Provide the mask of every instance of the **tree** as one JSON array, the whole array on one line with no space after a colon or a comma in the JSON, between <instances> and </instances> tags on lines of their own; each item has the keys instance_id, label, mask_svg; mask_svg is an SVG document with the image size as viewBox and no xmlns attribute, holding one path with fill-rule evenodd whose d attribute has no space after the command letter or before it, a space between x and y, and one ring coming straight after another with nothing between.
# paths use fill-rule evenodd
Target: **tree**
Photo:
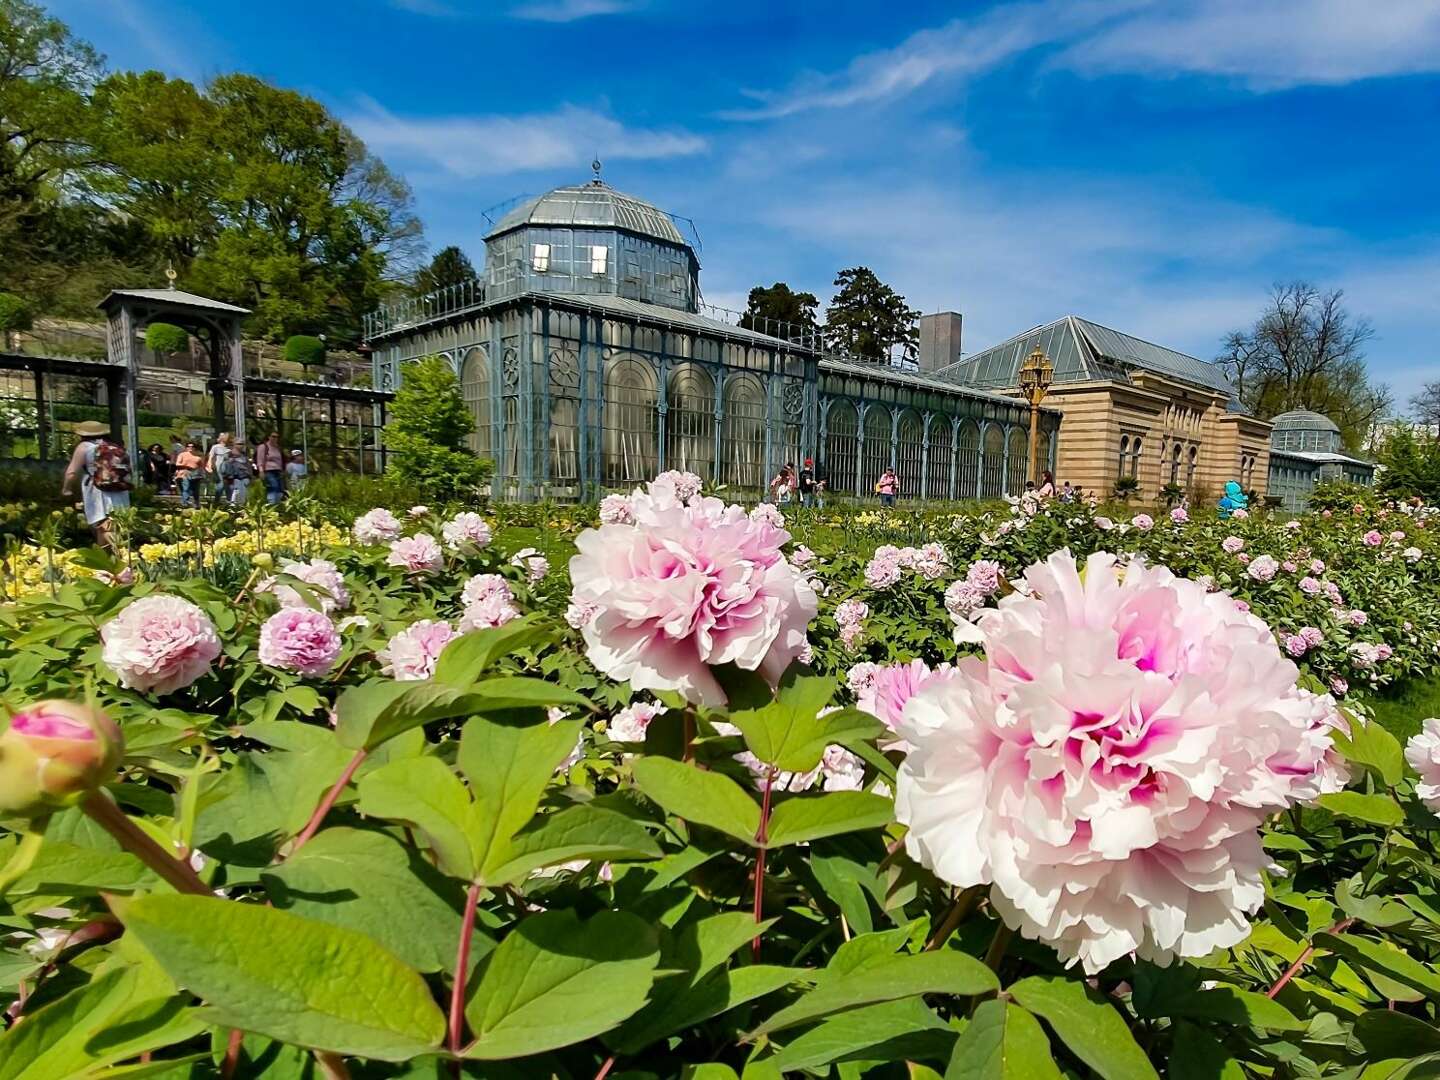
<instances>
[{"instance_id":1,"label":"tree","mask_svg":"<svg viewBox=\"0 0 1440 1080\"><path fill-rule=\"evenodd\" d=\"M768 288L756 286L748 293L747 308L739 323L743 328L797 342L813 342L817 336L817 296L808 292L795 293L785 282L777 282Z\"/></svg>"},{"instance_id":2,"label":"tree","mask_svg":"<svg viewBox=\"0 0 1440 1080\"><path fill-rule=\"evenodd\" d=\"M404 367L402 381L390 409L391 419L384 432L391 452L392 469L400 479L411 481L437 497L453 496L458 491L479 486L488 474L488 466L467 449L465 439L474 429L474 420L462 396L459 382L447 361L440 357L430 357Z\"/></svg>"},{"instance_id":3,"label":"tree","mask_svg":"<svg viewBox=\"0 0 1440 1080\"><path fill-rule=\"evenodd\" d=\"M1389 429L1379 446L1376 455L1377 468L1376 486L1384 494L1402 497L1420 497L1428 504L1434 504L1440 497L1440 438L1428 432L1417 432L1407 425L1396 424Z\"/></svg>"},{"instance_id":4,"label":"tree","mask_svg":"<svg viewBox=\"0 0 1440 1080\"><path fill-rule=\"evenodd\" d=\"M874 360L890 359L895 348L899 347L903 360L914 361L918 348L918 331L915 324L920 313L906 304L904 297L879 280L870 269L862 266L839 271L834 281L837 291L826 312L825 338L830 347L860 358Z\"/></svg>"},{"instance_id":5,"label":"tree","mask_svg":"<svg viewBox=\"0 0 1440 1080\"><path fill-rule=\"evenodd\" d=\"M1285 411L1304 409L1322 413L1339 424L1345 444L1352 449L1361 446L1375 421L1385 414L1392 403L1388 388L1369 382L1364 347L1374 332L1366 320L1353 317L1343 306L1343 290L1322 291L1309 283L1299 281L1273 287L1268 306L1250 329L1229 333L1217 359L1235 384L1242 403L1256 415L1267 419Z\"/></svg>"},{"instance_id":6,"label":"tree","mask_svg":"<svg viewBox=\"0 0 1440 1080\"><path fill-rule=\"evenodd\" d=\"M1440 381L1432 381L1426 383L1420 392L1412 396L1409 402L1414 417L1432 430L1440 427Z\"/></svg>"},{"instance_id":7,"label":"tree","mask_svg":"<svg viewBox=\"0 0 1440 1080\"><path fill-rule=\"evenodd\" d=\"M454 285L458 285L475 280L477 276L474 266L459 246L450 245L437 252L428 265L420 270L416 278L416 292L420 295L426 295Z\"/></svg>"}]
</instances>

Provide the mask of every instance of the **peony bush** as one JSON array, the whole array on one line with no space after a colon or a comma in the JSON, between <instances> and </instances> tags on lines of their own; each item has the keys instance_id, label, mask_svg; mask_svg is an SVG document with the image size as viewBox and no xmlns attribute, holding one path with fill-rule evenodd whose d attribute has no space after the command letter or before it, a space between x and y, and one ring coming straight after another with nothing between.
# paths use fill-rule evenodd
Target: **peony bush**
<instances>
[{"instance_id":1,"label":"peony bush","mask_svg":"<svg viewBox=\"0 0 1440 1080\"><path fill-rule=\"evenodd\" d=\"M61 551L0 607L0 1012L0 1076L653 1077L1420 1077L1440 1069L1440 720L1415 716L1400 739L1370 715L1379 696L1435 678L1440 600L1432 511L1372 502L1286 522L1260 512L1224 522L1203 508L1115 516L1055 500L959 513L742 507L705 491L698 476L673 471L587 511L401 504L333 522L305 503L241 518L187 519L191 534L119 558Z\"/></svg>"}]
</instances>

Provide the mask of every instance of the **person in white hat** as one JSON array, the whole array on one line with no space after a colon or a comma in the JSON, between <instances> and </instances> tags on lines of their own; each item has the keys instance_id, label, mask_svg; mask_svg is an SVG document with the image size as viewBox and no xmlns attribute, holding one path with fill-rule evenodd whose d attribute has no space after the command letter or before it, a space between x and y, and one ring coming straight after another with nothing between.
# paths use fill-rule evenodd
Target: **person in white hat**
<instances>
[{"instance_id":1,"label":"person in white hat","mask_svg":"<svg viewBox=\"0 0 1440 1080\"><path fill-rule=\"evenodd\" d=\"M75 426L75 432L80 438L65 472L62 484L62 495L73 496L78 485L82 508L100 546L113 552L113 544L109 529L109 518L114 509L129 508L131 486L129 457L123 446L109 438L109 425L96 421L85 421Z\"/></svg>"}]
</instances>

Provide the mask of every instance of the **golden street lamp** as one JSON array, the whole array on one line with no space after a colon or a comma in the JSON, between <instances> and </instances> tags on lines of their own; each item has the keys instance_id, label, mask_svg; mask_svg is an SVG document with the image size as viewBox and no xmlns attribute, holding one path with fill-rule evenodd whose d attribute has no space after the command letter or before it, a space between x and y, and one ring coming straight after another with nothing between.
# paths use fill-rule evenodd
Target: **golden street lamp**
<instances>
[{"instance_id":1,"label":"golden street lamp","mask_svg":"<svg viewBox=\"0 0 1440 1080\"><path fill-rule=\"evenodd\" d=\"M1019 370L1019 383L1023 394L1029 405L1029 446L1028 479L1038 487L1037 465L1038 461L1038 409L1053 381L1053 364L1038 344Z\"/></svg>"}]
</instances>

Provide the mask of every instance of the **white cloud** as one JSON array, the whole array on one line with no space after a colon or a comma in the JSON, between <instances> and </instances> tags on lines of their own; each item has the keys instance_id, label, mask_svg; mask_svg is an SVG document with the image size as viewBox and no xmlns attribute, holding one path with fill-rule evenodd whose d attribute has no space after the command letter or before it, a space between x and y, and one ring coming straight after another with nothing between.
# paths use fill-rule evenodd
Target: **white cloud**
<instances>
[{"instance_id":1,"label":"white cloud","mask_svg":"<svg viewBox=\"0 0 1440 1080\"><path fill-rule=\"evenodd\" d=\"M841 72L809 75L780 91L746 91L759 104L722 114L733 120L773 119L815 109L846 108L903 96L942 79L972 79L1030 52L1048 48L1052 53L1041 66L1088 73L1203 74L1236 79L1257 91L1298 85L1343 83L1361 79L1440 70L1440 5L1433 0L1388 0L1368 4L1353 0L1173 0L1159 5L1150 0L1043 0L1037 3L1011 3L914 33L895 47L859 55Z\"/></svg>"},{"instance_id":2,"label":"white cloud","mask_svg":"<svg viewBox=\"0 0 1440 1080\"><path fill-rule=\"evenodd\" d=\"M390 6L399 10L420 15L436 17L455 17L463 13L451 5L440 0L389 0Z\"/></svg>"},{"instance_id":3,"label":"white cloud","mask_svg":"<svg viewBox=\"0 0 1440 1080\"><path fill-rule=\"evenodd\" d=\"M511 13L516 17L538 21L564 23L592 17L625 13L634 10L637 5L635 0L541 0L537 2L524 4L513 9Z\"/></svg>"},{"instance_id":4,"label":"white cloud","mask_svg":"<svg viewBox=\"0 0 1440 1080\"><path fill-rule=\"evenodd\" d=\"M470 178L548 168L569 167L579 171L597 154L603 160L674 158L705 152L706 140L687 131L632 128L601 112L570 105L549 113L436 117L399 117L370 102L361 112L348 118L348 123L374 151L403 163L433 168L455 178Z\"/></svg>"}]
</instances>

